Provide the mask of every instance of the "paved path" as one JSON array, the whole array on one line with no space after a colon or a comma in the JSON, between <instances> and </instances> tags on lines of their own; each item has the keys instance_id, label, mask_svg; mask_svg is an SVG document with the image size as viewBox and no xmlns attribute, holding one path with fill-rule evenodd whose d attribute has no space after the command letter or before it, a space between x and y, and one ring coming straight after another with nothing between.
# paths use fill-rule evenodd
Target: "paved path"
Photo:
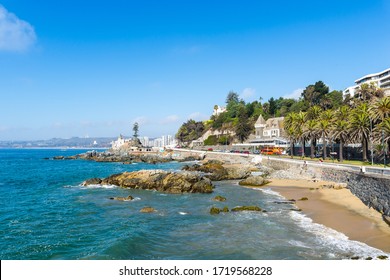
<instances>
[{"instance_id":1,"label":"paved path","mask_svg":"<svg viewBox=\"0 0 390 280\"><path fill-rule=\"evenodd\" d=\"M369 166L365 165L366 166L359 166L346 164L322 162L322 163L308 160L310 161L306 161L308 166L323 167L327 167L342 170L358 172L363 172L367 174L378 175L383 176L390 177L390 168L385 168ZM225 155L250 158L261 157L263 161L265 160L278 161L289 162L299 164L303 164L303 160L297 159L292 159L273 156L268 156L249 154L234 153L224 152L204 151L185 149L178 149L176 148L172 150L180 151L201 153L221 155Z\"/></svg>"}]
</instances>

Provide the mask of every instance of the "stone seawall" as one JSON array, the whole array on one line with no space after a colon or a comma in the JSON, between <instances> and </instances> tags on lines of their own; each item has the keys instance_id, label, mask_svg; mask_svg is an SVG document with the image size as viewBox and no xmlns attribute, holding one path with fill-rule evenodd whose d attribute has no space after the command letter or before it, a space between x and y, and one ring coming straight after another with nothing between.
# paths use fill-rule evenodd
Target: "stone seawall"
<instances>
[{"instance_id":1,"label":"stone seawall","mask_svg":"<svg viewBox=\"0 0 390 280\"><path fill-rule=\"evenodd\" d=\"M370 175L362 173L346 170L339 167L333 167L329 165L318 166L309 164L305 166L303 163L299 163L271 160L263 160L263 165L273 168L275 170L280 170L283 177L287 179L314 179L339 183L346 183L349 190L366 205L373 208L379 212L387 216L390 216L390 178L374 175Z\"/></svg>"},{"instance_id":2,"label":"stone seawall","mask_svg":"<svg viewBox=\"0 0 390 280\"><path fill-rule=\"evenodd\" d=\"M321 164L309 162L305 165L303 161L296 162L279 158L269 157L262 157L260 164L271 168L277 171L272 174L272 178L291 179L314 179L339 183L346 183L351 192L357 197L366 205L373 208L386 216L390 216L390 178L387 176L383 176L361 173L352 171L347 167L333 165ZM257 156L242 154L235 154L211 152L203 152L206 159L214 159L232 163L249 164ZM199 151L190 151L194 153L199 153Z\"/></svg>"}]
</instances>

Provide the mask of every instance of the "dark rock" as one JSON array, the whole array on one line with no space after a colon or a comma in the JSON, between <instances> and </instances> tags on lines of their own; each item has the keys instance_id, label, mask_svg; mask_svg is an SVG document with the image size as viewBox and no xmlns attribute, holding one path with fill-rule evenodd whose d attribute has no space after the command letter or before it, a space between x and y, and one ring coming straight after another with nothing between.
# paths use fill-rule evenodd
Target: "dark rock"
<instances>
[{"instance_id":1,"label":"dark rock","mask_svg":"<svg viewBox=\"0 0 390 280\"><path fill-rule=\"evenodd\" d=\"M376 257L379 259L382 260L388 259L388 256L382 255L380 255Z\"/></svg>"},{"instance_id":2,"label":"dark rock","mask_svg":"<svg viewBox=\"0 0 390 280\"><path fill-rule=\"evenodd\" d=\"M218 195L219 196L213 197L215 198L212 200L217 201L223 202L226 201L226 198Z\"/></svg>"},{"instance_id":3,"label":"dark rock","mask_svg":"<svg viewBox=\"0 0 390 280\"><path fill-rule=\"evenodd\" d=\"M152 207L145 207L141 209L140 212L143 213L149 213L158 212Z\"/></svg>"},{"instance_id":4,"label":"dark rock","mask_svg":"<svg viewBox=\"0 0 390 280\"><path fill-rule=\"evenodd\" d=\"M102 180L99 178L93 178L89 179L85 181L80 185L84 186L93 185L97 185L102 183Z\"/></svg>"},{"instance_id":5,"label":"dark rock","mask_svg":"<svg viewBox=\"0 0 390 280\"><path fill-rule=\"evenodd\" d=\"M303 197L297 200L301 201L307 201L309 199L307 197Z\"/></svg>"},{"instance_id":6,"label":"dark rock","mask_svg":"<svg viewBox=\"0 0 390 280\"><path fill-rule=\"evenodd\" d=\"M234 207L231 211L235 212L240 211L262 211L262 209L260 207L256 206L236 206L238 207Z\"/></svg>"},{"instance_id":7,"label":"dark rock","mask_svg":"<svg viewBox=\"0 0 390 280\"><path fill-rule=\"evenodd\" d=\"M279 204L295 204L295 201L289 201L291 200L287 201L275 201L272 203Z\"/></svg>"},{"instance_id":8,"label":"dark rock","mask_svg":"<svg viewBox=\"0 0 390 280\"><path fill-rule=\"evenodd\" d=\"M216 207L212 207L210 210L210 214L214 214L212 215L216 214L219 214L221 211L222 210Z\"/></svg>"},{"instance_id":9,"label":"dark rock","mask_svg":"<svg viewBox=\"0 0 390 280\"><path fill-rule=\"evenodd\" d=\"M225 206L222 210L222 212L229 212L229 210L227 206Z\"/></svg>"},{"instance_id":10,"label":"dark rock","mask_svg":"<svg viewBox=\"0 0 390 280\"><path fill-rule=\"evenodd\" d=\"M112 175L104 179L99 183L103 184L114 185L126 188L154 190L170 193L209 193L213 192L213 188L211 180L197 173L182 171L184 172L172 172L161 170L140 170L142 171L130 172L126 172ZM88 180L82 185L88 185Z\"/></svg>"},{"instance_id":11,"label":"dark rock","mask_svg":"<svg viewBox=\"0 0 390 280\"><path fill-rule=\"evenodd\" d=\"M111 200L128 201L130 201L134 199L130 194L128 197L110 197Z\"/></svg>"},{"instance_id":12,"label":"dark rock","mask_svg":"<svg viewBox=\"0 0 390 280\"><path fill-rule=\"evenodd\" d=\"M62 160L66 157L62 156L55 156L54 155L53 160Z\"/></svg>"}]
</instances>

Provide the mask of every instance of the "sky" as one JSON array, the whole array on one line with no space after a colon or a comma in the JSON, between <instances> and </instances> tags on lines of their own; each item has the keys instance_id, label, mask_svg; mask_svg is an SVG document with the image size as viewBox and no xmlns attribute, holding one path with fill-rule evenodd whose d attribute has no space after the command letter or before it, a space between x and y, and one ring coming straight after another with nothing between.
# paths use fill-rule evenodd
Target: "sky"
<instances>
[{"instance_id":1,"label":"sky","mask_svg":"<svg viewBox=\"0 0 390 280\"><path fill-rule=\"evenodd\" d=\"M116 136L120 134L132 135L133 122L138 122L141 136L157 137L168 134L174 135L182 123L191 118L198 121L209 119L215 104L224 105L228 91L235 91L247 102L283 97L298 97L305 87L320 80L324 82L333 90L342 90L352 85L356 79L368 74L378 72L390 67L390 0L363 0L227 1L140 1L124 0L94 1L0 0L0 140L33 140L58 138Z\"/></svg>"}]
</instances>

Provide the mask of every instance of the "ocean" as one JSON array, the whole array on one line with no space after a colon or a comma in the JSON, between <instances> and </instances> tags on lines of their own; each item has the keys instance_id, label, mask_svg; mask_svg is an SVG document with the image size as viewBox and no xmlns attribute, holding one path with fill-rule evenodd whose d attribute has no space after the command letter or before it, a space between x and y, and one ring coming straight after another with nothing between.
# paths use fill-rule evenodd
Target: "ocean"
<instances>
[{"instance_id":1,"label":"ocean","mask_svg":"<svg viewBox=\"0 0 390 280\"><path fill-rule=\"evenodd\" d=\"M235 181L215 182L214 194L167 194L153 191L124 189L114 186L84 187L80 185L84 180L95 177L106 177L115 173L148 169L180 170L184 163L173 162L155 165L142 163L133 164L105 163L80 160L46 160L58 155L68 156L78 154L87 150L0 149L0 235L0 259L49 260L53 259L70 260L123 260L236 260L289 260L304 259L317 260L348 259L354 256L363 258L389 254L360 242L350 240L343 234L312 221L302 213L290 209L295 206L275 203L285 199L268 188L256 189L242 187ZM233 212L210 215L209 211L212 206L233 208L240 205L257 205L268 212ZM111 196L135 196L133 201L109 200ZM148 205L156 209L156 213L141 213L140 209ZM228 198L224 203L212 200L217 194Z\"/></svg>"}]
</instances>

